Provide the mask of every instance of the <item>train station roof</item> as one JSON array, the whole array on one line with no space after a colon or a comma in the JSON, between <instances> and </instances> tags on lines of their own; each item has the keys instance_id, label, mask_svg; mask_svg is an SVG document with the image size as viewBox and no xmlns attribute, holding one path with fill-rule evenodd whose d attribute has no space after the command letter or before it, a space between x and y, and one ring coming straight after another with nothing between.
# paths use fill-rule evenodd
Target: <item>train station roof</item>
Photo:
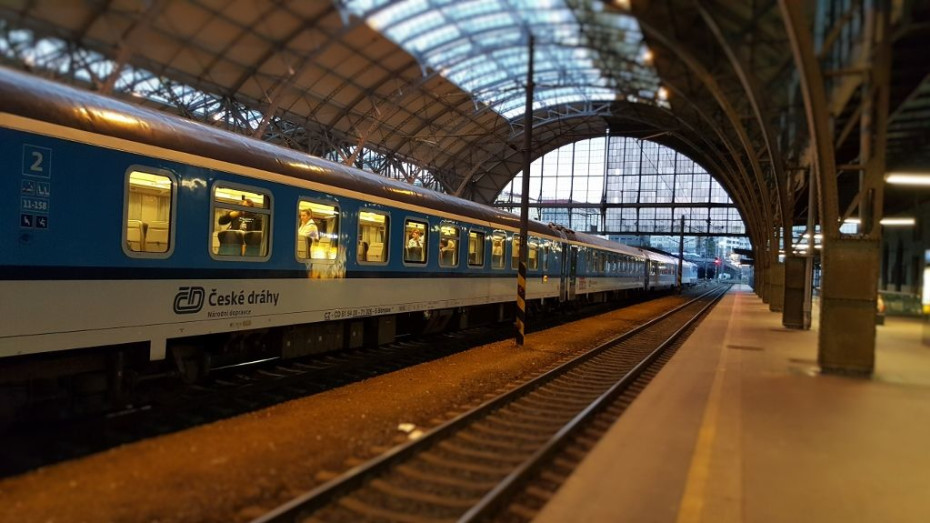
<instances>
[{"instance_id":1,"label":"train station roof","mask_svg":"<svg viewBox=\"0 0 930 523\"><path fill-rule=\"evenodd\" d=\"M829 69L831 63L857 63L850 56L874 13L860 2L802 3L659 0L341 0L334 1L176 0L81 2L13 0L0 5L0 56L5 62L253 136L375 170L389 165L412 181L428 172L427 184L478 202L490 203L523 166L523 136L529 39L534 41L533 159L570 142L608 133L649 139L675 148L699 162L729 190L756 242L767 234L767 227L804 217L814 134L797 80L811 71L797 61L795 49L814 47L821 62L836 139L836 164L854 164L859 153L864 69ZM896 2L887 15L892 60L891 77L874 85L889 87L888 166L930 167L930 71L924 54L930 46L929 8L924 1ZM858 175L844 175L840 169L839 210L855 207L859 193ZM796 42L798 19L814 38L809 42Z\"/></svg>"}]
</instances>

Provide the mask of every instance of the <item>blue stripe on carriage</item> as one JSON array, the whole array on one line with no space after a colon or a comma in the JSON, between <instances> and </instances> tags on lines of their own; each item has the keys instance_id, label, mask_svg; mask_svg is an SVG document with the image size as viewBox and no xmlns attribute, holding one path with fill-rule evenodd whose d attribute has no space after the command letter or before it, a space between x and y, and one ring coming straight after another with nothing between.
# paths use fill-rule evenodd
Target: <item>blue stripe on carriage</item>
<instances>
[{"instance_id":1,"label":"blue stripe on carriage","mask_svg":"<svg viewBox=\"0 0 930 523\"><path fill-rule=\"evenodd\" d=\"M158 268L73 267L8 266L0 268L0 280L11 281L34 280L138 280L143 279L166 280L217 279L285 279L308 278L307 270L279 270L242 268L224 269ZM415 278L515 278L516 273L500 272L468 272L438 271L426 272L420 271L348 270L345 277L354 279L361 278L394 278L398 279Z\"/></svg>"}]
</instances>

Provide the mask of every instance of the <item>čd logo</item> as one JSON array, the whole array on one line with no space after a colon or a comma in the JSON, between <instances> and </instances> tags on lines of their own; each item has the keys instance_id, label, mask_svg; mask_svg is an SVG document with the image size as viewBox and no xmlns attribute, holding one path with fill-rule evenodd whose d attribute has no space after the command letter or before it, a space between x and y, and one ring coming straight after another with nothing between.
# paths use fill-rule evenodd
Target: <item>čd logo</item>
<instances>
[{"instance_id":1,"label":"\u010dd logo","mask_svg":"<svg viewBox=\"0 0 930 523\"><path fill-rule=\"evenodd\" d=\"M199 312L203 307L205 292L202 287L180 287L178 293L175 297L173 307L174 312L178 314L189 314Z\"/></svg>"}]
</instances>

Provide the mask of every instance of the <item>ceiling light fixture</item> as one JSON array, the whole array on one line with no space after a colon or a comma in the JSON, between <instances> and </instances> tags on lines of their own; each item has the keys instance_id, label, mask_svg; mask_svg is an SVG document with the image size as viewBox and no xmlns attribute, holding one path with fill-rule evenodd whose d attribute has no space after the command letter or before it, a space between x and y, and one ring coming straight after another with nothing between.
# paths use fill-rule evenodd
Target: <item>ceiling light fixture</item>
<instances>
[{"instance_id":1,"label":"ceiling light fixture","mask_svg":"<svg viewBox=\"0 0 930 523\"><path fill-rule=\"evenodd\" d=\"M890 172L885 175L885 183L897 185L922 186L930 186L930 173L908 172Z\"/></svg>"},{"instance_id":2,"label":"ceiling light fixture","mask_svg":"<svg viewBox=\"0 0 930 523\"><path fill-rule=\"evenodd\" d=\"M914 226L916 222L915 218L901 217L896 218L883 218L880 223L884 226Z\"/></svg>"},{"instance_id":3,"label":"ceiling light fixture","mask_svg":"<svg viewBox=\"0 0 930 523\"><path fill-rule=\"evenodd\" d=\"M914 226L916 222L915 218L911 217L886 217L879 222L883 226ZM860 218L848 218L843 222L847 224L860 224Z\"/></svg>"}]
</instances>

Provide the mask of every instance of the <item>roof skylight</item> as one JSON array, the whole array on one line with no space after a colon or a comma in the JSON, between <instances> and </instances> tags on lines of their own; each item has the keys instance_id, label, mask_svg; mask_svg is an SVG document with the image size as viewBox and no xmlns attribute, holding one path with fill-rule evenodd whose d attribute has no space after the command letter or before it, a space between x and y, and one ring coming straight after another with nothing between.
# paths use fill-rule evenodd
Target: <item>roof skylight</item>
<instances>
[{"instance_id":1,"label":"roof skylight","mask_svg":"<svg viewBox=\"0 0 930 523\"><path fill-rule=\"evenodd\" d=\"M346 11L359 17L411 54L422 64L435 70L507 119L514 119L524 115L524 91L528 60L527 28L532 32L535 42L535 83L534 110L560 104L609 102L618 99L666 106L667 102L658 97L659 80L652 66L646 62L650 55L644 45L638 24L632 16L617 11L605 10L601 1L582 0L569 7L564 0L478 0L450 2L439 0L345 0L341 3Z\"/></svg>"}]
</instances>

